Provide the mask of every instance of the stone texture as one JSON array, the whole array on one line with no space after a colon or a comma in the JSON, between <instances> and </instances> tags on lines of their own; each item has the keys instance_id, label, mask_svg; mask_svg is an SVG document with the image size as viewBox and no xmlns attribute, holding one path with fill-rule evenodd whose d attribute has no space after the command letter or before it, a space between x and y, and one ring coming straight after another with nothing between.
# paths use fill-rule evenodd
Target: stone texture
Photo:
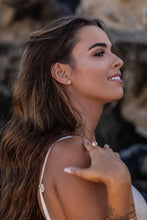
<instances>
[{"instance_id":1,"label":"stone texture","mask_svg":"<svg viewBox=\"0 0 147 220\"><path fill-rule=\"evenodd\" d=\"M140 29L147 29L147 1L145 0L117 0L113 1L109 0L81 0L81 3L77 10L77 14L83 14L95 17L99 17L106 22L107 25L120 29L125 29L129 30L136 29L142 30Z\"/></svg>"},{"instance_id":2,"label":"stone texture","mask_svg":"<svg viewBox=\"0 0 147 220\"><path fill-rule=\"evenodd\" d=\"M59 4L58 6L57 0L49 0L51 1L45 0L26 0L28 1L18 0L13 1L5 0L1 0L0 3L0 18L2 22L0 22L0 33L1 31L0 40L10 41L13 40L19 40L25 39L27 34L35 30L36 29L38 29L50 20L54 18L62 15L62 11L60 11Z\"/></svg>"},{"instance_id":3,"label":"stone texture","mask_svg":"<svg viewBox=\"0 0 147 220\"><path fill-rule=\"evenodd\" d=\"M1 20L0 24L0 28L3 28L10 24L13 19L14 15L14 9L10 6L6 4L2 3L0 3L0 22Z\"/></svg>"},{"instance_id":4,"label":"stone texture","mask_svg":"<svg viewBox=\"0 0 147 220\"><path fill-rule=\"evenodd\" d=\"M1 0L1 4L5 5L14 9L15 13L14 14L14 19L21 19L25 17L29 17L33 18L42 17L40 18L51 17L49 18L56 16L54 15L58 15L60 11L57 0L12 0L14 1L8 0ZM5 12L7 10L6 8Z\"/></svg>"}]
</instances>

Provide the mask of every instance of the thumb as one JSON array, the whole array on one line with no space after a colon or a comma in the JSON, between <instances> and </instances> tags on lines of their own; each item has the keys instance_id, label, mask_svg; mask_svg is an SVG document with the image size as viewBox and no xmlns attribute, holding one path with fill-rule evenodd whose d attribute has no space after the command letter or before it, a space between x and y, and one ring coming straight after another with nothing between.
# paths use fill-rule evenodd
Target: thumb
<instances>
[{"instance_id":1,"label":"thumb","mask_svg":"<svg viewBox=\"0 0 147 220\"><path fill-rule=\"evenodd\" d=\"M64 171L70 174L72 174L76 176L80 177L84 179L87 179L86 170L87 169L81 169L77 167L66 167L68 168L64 168Z\"/></svg>"},{"instance_id":2,"label":"thumb","mask_svg":"<svg viewBox=\"0 0 147 220\"><path fill-rule=\"evenodd\" d=\"M95 182L99 182L99 178L98 180L97 175L98 174L94 175L93 174L90 170L89 168L85 169L81 169L76 167L68 167L64 169L64 171L73 175L81 178L87 180Z\"/></svg>"}]
</instances>

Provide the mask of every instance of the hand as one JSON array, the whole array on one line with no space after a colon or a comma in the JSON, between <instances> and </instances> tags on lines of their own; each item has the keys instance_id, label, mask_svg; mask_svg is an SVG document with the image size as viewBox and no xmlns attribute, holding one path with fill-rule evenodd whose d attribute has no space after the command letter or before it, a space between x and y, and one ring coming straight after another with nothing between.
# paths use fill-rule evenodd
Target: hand
<instances>
[{"instance_id":1,"label":"hand","mask_svg":"<svg viewBox=\"0 0 147 220\"><path fill-rule=\"evenodd\" d=\"M89 141L85 140L84 142L84 146L89 152L91 160L91 165L90 167L85 169L81 169L76 167L69 167L64 169L64 171L84 179L89 180L95 182L101 182L107 185L113 184L119 182L127 183L128 181L130 184L131 180L130 175L128 169L124 163L122 161L118 153L113 152L111 148L107 147L102 148L97 145L98 146L92 147L91 148L91 144Z\"/></svg>"}]
</instances>

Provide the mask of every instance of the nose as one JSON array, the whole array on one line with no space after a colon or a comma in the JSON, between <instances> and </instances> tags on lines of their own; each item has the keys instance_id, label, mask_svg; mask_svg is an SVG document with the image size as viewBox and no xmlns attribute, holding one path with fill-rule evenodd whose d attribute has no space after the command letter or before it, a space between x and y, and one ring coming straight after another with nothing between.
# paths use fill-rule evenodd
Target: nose
<instances>
[{"instance_id":1,"label":"nose","mask_svg":"<svg viewBox=\"0 0 147 220\"><path fill-rule=\"evenodd\" d=\"M116 55L114 53L114 60L112 66L112 68L116 68L120 69L123 65L124 64L123 60Z\"/></svg>"}]
</instances>

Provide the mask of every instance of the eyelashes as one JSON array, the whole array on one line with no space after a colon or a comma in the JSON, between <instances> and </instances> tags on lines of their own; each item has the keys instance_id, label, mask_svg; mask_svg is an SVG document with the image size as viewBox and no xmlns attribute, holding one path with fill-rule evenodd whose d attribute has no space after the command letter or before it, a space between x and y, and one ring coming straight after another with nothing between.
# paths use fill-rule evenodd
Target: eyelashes
<instances>
[{"instance_id":1,"label":"eyelashes","mask_svg":"<svg viewBox=\"0 0 147 220\"><path fill-rule=\"evenodd\" d=\"M101 57L106 53L104 52L106 51L102 50L97 52L93 55L96 56Z\"/></svg>"}]
</instances>

